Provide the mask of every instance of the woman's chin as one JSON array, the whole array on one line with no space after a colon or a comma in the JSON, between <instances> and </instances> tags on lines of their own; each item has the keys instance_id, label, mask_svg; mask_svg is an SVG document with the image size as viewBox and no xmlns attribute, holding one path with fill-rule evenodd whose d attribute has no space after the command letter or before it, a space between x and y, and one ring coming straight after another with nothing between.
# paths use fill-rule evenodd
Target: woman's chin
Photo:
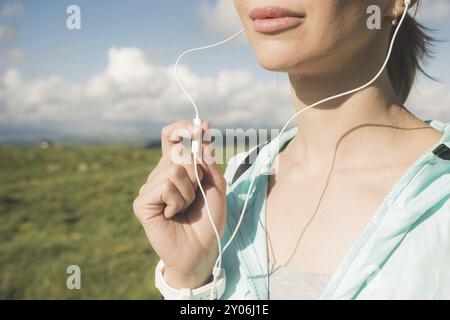
<instances>
[{"instance_id":1,"label":"woman's chin","mask_svg":"<svg viewBox=\"0 0 450 320\"><path fill-rule=\"evenodd\" d=\"M286 51L283 52L279 50L256 50L256 56L257 60L261 67L269 71L282 72L288 72L298 66L304 58L303 54L300 56L298 53L286 54Z\"/></svg>"},{"instance_id":2,"label":"woman's chin","mask_svg":"<svg viewBox=\"0 0 450 320\"><path fill-rule=\"evenodd\" d=\"M259 60L259 65L260 63L261 67L268 71L279 72L289 72L289 70L292 70L293 66L292 61L286 61L275 59L263 59Z\"/></svg>"}]
</instances>

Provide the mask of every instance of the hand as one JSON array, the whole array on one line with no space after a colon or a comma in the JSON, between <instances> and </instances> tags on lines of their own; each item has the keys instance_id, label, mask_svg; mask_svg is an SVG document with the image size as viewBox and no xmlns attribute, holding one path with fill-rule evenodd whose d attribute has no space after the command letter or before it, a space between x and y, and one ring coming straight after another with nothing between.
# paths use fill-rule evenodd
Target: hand
<instances>
[{"instance_id":1,"label":"hand","mask_svg":"<svg viewBox=\"0 0 450 320\"><path fill-rule=\"evenodd\" d=\"M164 278L172 286L178 288L194 288L199 287L208 282L218 255L218 249L217 240L208 216L204 199L200 191L196 177L194 164L191 158L190 149L185 152L182 163L175 162L172 156L183 149L180 138L193 138L192 122L188 120L181 120L164 128L161 135L162 149L162 157L156 167L150 174L147 181L141 188L138 196L133 203L134 212L142 224L148 239L155 251L165 264ZM200 180L206 195L213 220L220 235L224 232L226 220L226 182L216 163L209 164L207 160L197 165ZM203 153L210 152L213 144L202 142ZM209 124L204 122L202 126L202 133L209 128Z\"/></svg>"}]
</instances>

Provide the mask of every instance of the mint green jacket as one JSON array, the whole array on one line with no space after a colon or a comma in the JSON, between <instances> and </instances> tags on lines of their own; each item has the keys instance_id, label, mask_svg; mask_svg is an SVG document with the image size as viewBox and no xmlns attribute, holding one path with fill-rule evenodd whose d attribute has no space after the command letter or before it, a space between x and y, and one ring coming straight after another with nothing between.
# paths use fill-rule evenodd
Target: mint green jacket
<instances>
[{"instance_id":1,"label":"mint green jacket","mask_svg":"<svg viewBox=\"0 0 450 320\"><path fill-rule=\"evenodd\" d=\"M430 125L444 133L442 139L409 167L384 200L380 208L348 251L322 294L321 299L450 299L450 125L431 120ZM236 237L223 255L223 264L226 274L226 290L220 299L268 299L268 263L265 228L265 206L270 166L280 148L294 137L298 131L296 127L282 134L279 141L275 139L262 149L255 162L261 162L261 169L255 181L244 218ZM222 244L228 242L239 218L250 183L250 178L255 167L255 163L232 184L234 172L250 151L235 156L230 160L224 175L228 183L227 194L227 225L222 238Z\"/></svg>"}]
</instances>

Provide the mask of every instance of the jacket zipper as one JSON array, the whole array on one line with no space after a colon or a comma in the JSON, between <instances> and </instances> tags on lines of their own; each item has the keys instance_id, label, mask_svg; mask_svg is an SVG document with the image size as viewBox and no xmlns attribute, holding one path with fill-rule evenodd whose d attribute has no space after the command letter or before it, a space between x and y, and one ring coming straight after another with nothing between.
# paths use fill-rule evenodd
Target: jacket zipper
<instances>
[{"instance_id":1,"label":"jacket zipper","mask_svg":"<svg viewBox=\"0 0 450 320\"><path fill-rule=\"evenodd\" d=\"M410 165L396 181L393 187L387 195L383 200L375 216L370 221L374 221L378 216L380 212L379 211L396 190L399 184L402 180L406 178L406 176L410 174L414 167L415 167L421 162L425 160L432 152L432 151L442 143L442 141L435 144L426 151ZM338 288L343 276L344 276L348 269L348 267L345 271L341 272L340 278L338 283L336 284L334 289L332 293L328 294L329 298L333 296ZM360 246L357 252L353 253L353 257L358 254L362 246ZM372 235L375 230L375 228L371 233L371 234L366 237L366 241ZM412 179L404 186L403 190L408 186L413 179ZM325 288L324 293L327 289ZM356 298L354 296L352 299ZM378 226L378 223L375 224Z\"/></svg>"},{"instance_id":2,"label":"jacket zipper","mask_svg":"<svg viewBox=\"0 0 450 320\"><path fill-rule=\"evenodd\" d=\"M234 246L238 255L240 256L246 270L248 274L249 273L253 270L250 266L246 258L245 254L243 254L241 248L245 247L241 244L240 233L239 231L233 242L233 246ZM252 279L249 279L250 284L253 289L256 296L256 299L260 299L260 297L257 289Z\"/></svg>"},{"instance_id":3,"label":"jacket zipper","mask_svg":"<svg viewBox=\"0 0 450 320\"><path fill-rule=\"evenodd\" d=\"M443 143L441 140L428 149L408 167L398 179L397 179L392 188L382 201L380 209L386 201L391 197L393 193L397 188L398 185L412 170L415 167L434 151L439 145ZM236 235L236 239L234 241L234 245L238 253L240 253L241 241L237 239L239 235ZM243 262L248 271L250 271L249 265L245 255L241 253L240 255ZM251 285L255 291L256 294L259 298L259 294L252 280L250 278ZM334 294L339 284L338 283L330 296ZM405 188L411 183L409 181ZM375 216L372 220L377 217ZM342 275L346 272L344 271Z\"/></svg>"},{"instance_id":4,"label":"jacket zipper","mask_svg":"<svg viewBox=\"0 0 450 320\"><path fill-rule=\"evenodd\" d=\"M388 194L383 200L382 204L391 196L397 187L397 186L412 170L415 167L421 162L429 155L433 153L431 152L436 149L441 143L442 142L437 143L431 147L410 165L396 181L392 188Z\"/></svg>"}]
</instances>

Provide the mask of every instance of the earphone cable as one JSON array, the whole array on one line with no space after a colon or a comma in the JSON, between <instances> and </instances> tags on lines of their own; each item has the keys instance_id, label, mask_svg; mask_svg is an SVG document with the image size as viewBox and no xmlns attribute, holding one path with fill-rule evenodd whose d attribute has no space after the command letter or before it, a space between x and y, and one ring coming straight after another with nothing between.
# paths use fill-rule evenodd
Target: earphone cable
<instances>
[{"instance_id":1,"label":"earphone cable","mask_svg":"<svg viewBox=\"0 0 450 320\"><path fill-rule=\"evenodd\" d=\"M194 163L196 178L204 200L210 222L214 230L218 242L219 252L213 271L213 285L211 288L211 293L210 298L213 299L215 286L222 262L222 255L232 242L236 235L242 223L243 219L253 187L255 181L261 166L261 161L257 161L253 170L249 187L247 191L243 207L237 224L228 242L221 249L221 244L220 237L212 217L209 207L206 195L201 184L198 174L196 153L194 151ZM279 140L291 121L304 112L319 105L327 102L336 99L355 93L368 87L376 81L383 72L389 62L395 41L401 26L407 14L408 9L411 2L410 0L405 0L405 9L401 19L397 26L391 41L385 62L373 79L364 85L354 89L319 101L295 113L285 124L275 140ZM233 39L243 32L244 28L235 34L224 40L214 44L206 46L190 49L182 53L178 58L175 64L175 79L179 87L180 87L191 103L195 110L196 119L199 119L199 113L197 105L182 84L178 76L178 66L180 61L186 54L215 47L225 43Z\"/></svg>"},{"instance_id":2,"label":"earphone cable","mask_svg":"<svg viewBox=\"0 0 450 320\"><path fill-rule=\"evenodd\" d=\"M391 41L385 62L379 71L372 80L365 84L357 88L319 101L299 111L292 116L287 122L284 126L281 131L275 139L278 140L284 132L292 120L304 112L319 105L332 100L349 95L364 89L368 87L376 81L382 73L386 67L390 59L394 44L400 28L403 23L407 13L409 7L409 3L405 1L405 9L402 16L401 20L397 26ZM222 250L224 251L227 249L236 235L239 228L243 220L249 197L251 191L258 172L260 168L260 162L256 161L256 163L249 189L248 190L245 199L244 205L237 225L231 237Z\"/></svg>"}]
</instances>

